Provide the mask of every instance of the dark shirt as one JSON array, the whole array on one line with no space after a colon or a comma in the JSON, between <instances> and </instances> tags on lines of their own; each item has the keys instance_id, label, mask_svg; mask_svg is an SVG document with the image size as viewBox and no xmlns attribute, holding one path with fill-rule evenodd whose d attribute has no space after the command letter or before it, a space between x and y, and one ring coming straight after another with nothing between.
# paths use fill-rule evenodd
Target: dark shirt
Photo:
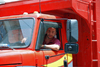
<instances>
[{"instance_id":1,"label":"dark shirt","mask_svg":"<svg viewBox=\"0 0 100 67\"><path fill-rule=\"evenodd\" d=\"M60 41L58 39L54 38L48 43L46 43L44 38L43 45L45 44L49 45L52 44L56 44L60 46Z\"/></svg>"}]
</instances>

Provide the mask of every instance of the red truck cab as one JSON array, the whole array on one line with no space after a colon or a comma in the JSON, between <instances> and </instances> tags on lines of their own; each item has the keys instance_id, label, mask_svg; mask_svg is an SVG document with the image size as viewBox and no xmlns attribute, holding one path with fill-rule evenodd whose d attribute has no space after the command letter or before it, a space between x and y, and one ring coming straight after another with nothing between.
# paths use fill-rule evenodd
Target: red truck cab
<instances>
[{"instance_id":1,"label":"red truck cab","mask_svg":"<svg viewBox=\"0 0 100 67\"><path fill-rule=\"evenodd\" d=\"M70 39L71 41L67 40L70 38L68 35L65 34L69 32L67 28L68 24L65 23L68 23L68 19L66 18L61 18L51 15L41 14L37 13L35 14L31 14L21 15L11 16L1 17L0 20L0 31L1 29L0 36L0 60L3 62L0 62L0 66L5 67L22 67L20 66L27 67L45 67L45 66L49 67L53 67L64 66L64 60L68 60L67 61L69 67L73 67L73 61L72 54L67 54L67 53L73 53L74 50L79 50L78 49L73 49L74 47L69 45L69 42L75 41L75 44L77 41ZM50 27L52 27L56 28L57 32L57 35L55 37L60 40L61 44L59 51L55 51L50 49L41 49L41 45L42 45L46 30ZM75 34L76 38L76 40L78 40L78 34L79 33ZM68 46L70 46L72 50L72 52L70 52L70 49ZM69 52L68 51L66 48L69 48L69 51ZM76 22L75 20L73 23ZM69 23L71 21L70 19ZM78 51L76 51L77 54ZM78 27L77 24L76 26ZM67 45L65 44L68 43Z\"/></svg>"},{"instance_id":2,"label":"red truck cab","mask_svg":"<svg viewBox=\"0 0 100 67\"><path fill-rule=\"evenodd\" d=\"M2 2L6 0L0 0L0 34L0 59L0 66L3 67L3 66L7 67L15 67L17 66L22 67L20 66L27 67L45 66L50 67L63 66L67 58L68 67L100 67L100 44L100 19L100 9L99 4L100 6L100 1L98 0L21 0L13 2L8 2L10 3ZM43 49L39 49L42 43L43 38L46 30L52 23L54 28L55 26L57 29L57 37L60 41L61 43L61 47L59 51L54 51L49 49L47 50ZM76 35L76 40L75 40L71 37L75 34L71 27L72 27L70 22L73 21L78 21L78 26L75 27L74 30L78 27L78 38ZM72 53L76 53L74 51L70 51L72 48L72 46L70 48L69 43L72 45L74 44L74 46L78 44L79 46L79 52L76 51L77 54L73 54ZM34 12L35 11L36 11L44 13L44 14L30 14ZM24 12L28 12L29 14L27 15L20 15ZM62 62L57 61L58 60L62 59L64 62L60 61ZM26 42L21 45L17 45L19 44L23 43L21 42ZM20 27L17 29L14 28L18 26ZM69 59L70 57L72 60L71 63ZM45 14L50 14L52 15L43 15ZM55 17L57 16L62 17L62 18ZM16 29L14 31L10 30L12 29ZM20 37L18 37L18 35L23 35ZM64 54L66 53L71 53L71 54ZM18 16L13 16L13 15L17 15ZM68 48L69 50L65 49ZM7 24L4 23L8 22L7 23ZM28 23L28 24L26 23L27 21ZM56 16L52 16L53 15L54 15ZM8 17L3 17L6 16ZM78 20L73 20L76 19ZM31 25L33 24L34 26ZM74 40L74 42L73 41L71 40ZM73 59L72 56L72 55L73 55ZM12 59L15 58L17 59ZM65 56L65 60L64 58Z\"/></svg>"}]
</instances>

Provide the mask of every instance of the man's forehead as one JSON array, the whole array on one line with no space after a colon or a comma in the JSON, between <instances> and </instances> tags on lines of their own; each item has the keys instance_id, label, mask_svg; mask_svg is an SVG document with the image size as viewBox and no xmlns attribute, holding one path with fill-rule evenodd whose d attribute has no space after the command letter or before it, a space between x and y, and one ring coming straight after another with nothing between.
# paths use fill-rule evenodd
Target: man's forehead
<instances>
[{"instance_id":1,"label":"man's forehead","mask_svg":"<svg viewBox=\"0 0 100 67\"><path fill-rule=\"evenodd\" d=\"M51 27L46 30L55 30L56 32L56 29L52 27Z\"/></svg>"}]
</instances>

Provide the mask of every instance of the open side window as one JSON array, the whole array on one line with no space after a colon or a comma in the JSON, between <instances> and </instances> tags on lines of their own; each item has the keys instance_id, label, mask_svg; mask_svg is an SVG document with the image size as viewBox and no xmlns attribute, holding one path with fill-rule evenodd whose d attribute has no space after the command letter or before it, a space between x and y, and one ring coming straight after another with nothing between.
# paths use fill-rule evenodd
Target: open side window
<instances>
[{"instance_id":1,"label":"open side window","mask_svg":"<svg viewBox=\"0 0 100 67\"><path fill-rule=\"evenodd\" d=\"M36 50L41 48L42 43L43 45L44 38L46 34L46 32L49 27L53 27L56 28L56 32L57 32L56 36L53 36L56 38L60 40L61 42L60 37L59 31L60 31L62 26L61 23L54 22L48 21L41 21L40 24L38 35L36 46L35 48ZM47 50L47 49L46 48L46 50Z\"/></svg>"}]
</instances>

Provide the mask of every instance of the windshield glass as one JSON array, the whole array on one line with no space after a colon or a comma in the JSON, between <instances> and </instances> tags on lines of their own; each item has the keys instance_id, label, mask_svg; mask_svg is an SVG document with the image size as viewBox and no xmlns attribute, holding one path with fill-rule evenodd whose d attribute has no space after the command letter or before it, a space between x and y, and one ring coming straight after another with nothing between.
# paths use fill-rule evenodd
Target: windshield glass
<instances>
[{"instance_id":1,"label":"windshield glass","mask_svg":"<svg viewBox=\"0 0 100 67\"><path fill-rule=\"evenodd\" d=\"M34 19L29 18L25 18L23 19L19 19L5 20L0 21L0 44L8 44L10 47L15 48L19 48L26 47L30 45L32 39L32 35L34 27L35 21L34 23Z\"/></svg>"}]
</instances>

